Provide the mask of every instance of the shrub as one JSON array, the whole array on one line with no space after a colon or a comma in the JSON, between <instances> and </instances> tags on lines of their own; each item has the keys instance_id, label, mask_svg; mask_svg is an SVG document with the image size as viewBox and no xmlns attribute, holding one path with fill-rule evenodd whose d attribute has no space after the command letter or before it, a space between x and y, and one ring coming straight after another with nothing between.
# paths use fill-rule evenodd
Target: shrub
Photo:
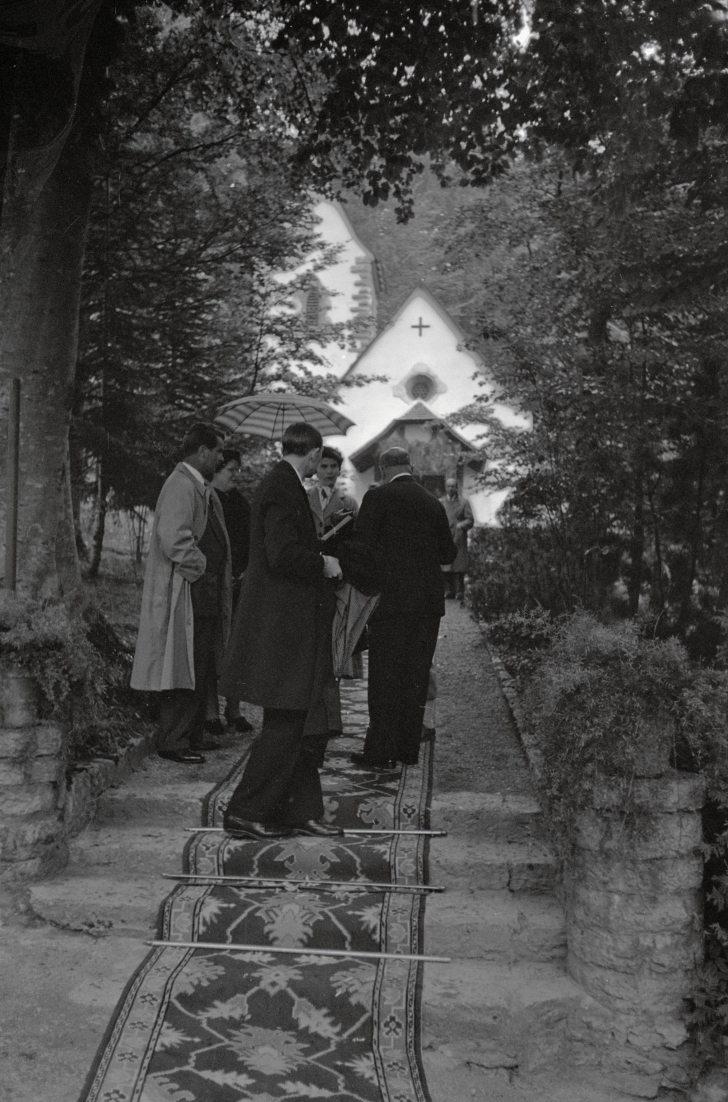
<instances>
[{"instance_id":1,"label":"shrub","mask_svg":"<svg viewBox=\"0 0 728 1102\"><path fill-rule=\"evenodd\" d=\"M531 675L552 643L559 621L555 620L549 613L541 609L504 614L489 622L485 628L486 636L498 651L509 673L521 684L524 679Z\"/></svg>"},{"instance_id":2,"label":"shrub","mask_svg":"<svg viewBox=\"0 0 728 1102\"><path fill-rule=\"evenodd\" d=\"M637 775L653 775L670 766L705 771L711 795L725 790L728 773L728 737L726 733L726 695L728 675L721 671L699 669L692 665L682 644L675 639L659 640L641 638L636 625L630 621L606 627L589 614L579 612L556 628L552 645L530 679L524 695L524 717L543 754L544 767L541 785L556 831L563 842L569 836L575 815L588 804L595 787L606 780L621 793L625 816L638 811L631 798L632 782Z\"/></svg>"},{"instance_id":3,"label":"shrub","mask_svg":"<svg viewBox=\"0 0 728 1102\"><path fill-rule=\"evenodd\" d=\"M67 730L67 755L69 764L95 756L118 756L118 751L144 722L135 711L136 703L129 688L130 657L128 649L98 611L91 605L69 609L64 602L40 602L19 598L6 591L0 591L0 661L7 665L20 666L32 674L40 689L42 715L62 720Z\"/></svg>"}]
</instances>

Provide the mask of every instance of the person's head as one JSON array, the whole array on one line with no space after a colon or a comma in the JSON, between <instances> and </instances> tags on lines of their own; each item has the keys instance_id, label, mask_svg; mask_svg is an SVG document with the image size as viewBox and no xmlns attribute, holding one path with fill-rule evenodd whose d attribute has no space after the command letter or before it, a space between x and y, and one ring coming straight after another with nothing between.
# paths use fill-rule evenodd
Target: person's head
<instances>
[{"instance_id":1,"label":"person's head","mask_svg":"<svg viewBox=\"0 0 728 1102\"><path fill-rule=\"evenodd\" d=\"M282 438L282 457L292 460L302 476L306 477L314 474L320 462L323 443L323 439L320 432L313 426L306 422L295 422L286 429Z\"/></svg>"},{"instance_id":2,"label":"person's head","mask_svg":"<svg viewBox=\"0 0 728 1102\"><path fill-rule=\"evenodd\" d=\"M182 457L185 462L196 469L208 481L212 479L219 465L222 455L223 447L221 435L213 424L198 422L192 426L182 442Z\"/></svg>"},{"instance_id":3,"label":"person's head","mask_svg":"<svg viewBox=\"0 0 728 1102\"><path fill-rule=\"evenodd\" d=\"M448 496L453 497L457 496L458 491L456 478L452 477L448 477L446 480L445 485L446 492Z\"/></svg>"},{"instance_id":4,"label":"person's head","mask_svg":"<svg viewBox=\"0 0 728 1102\"><path fill-rule=\"evenodd\" d=\"M224 448L222 452L222 457L221 464L215 474L213 480L213 485L215 489L226 493L233 488L236 478L240 471L241 463L241 453L237 449L229 448Z\"/></svg>"},{"instance_id":5,"label":"person's head","mask_svg":"<svg viewBox=\"0 0 728 1102\"><path fill-rule=\"evenodd\" d=\"M316 472L319 483L332 490L340 473L343 460L341 453L335 448L328 446L323 446L321 458Z\"/></svg>"},{"instance_id":6,"label":"person's head","mask_svg":"<svg viewBox=\"0 0 728 1102\"><path fill-rule=\"evenodd\" d=\"M409 453L404 448L398 447L391 447L381 454L379 462L385 483L391 481L395 476L406 473L411 475L412 469Z\"/></svg>"}]
</instances>

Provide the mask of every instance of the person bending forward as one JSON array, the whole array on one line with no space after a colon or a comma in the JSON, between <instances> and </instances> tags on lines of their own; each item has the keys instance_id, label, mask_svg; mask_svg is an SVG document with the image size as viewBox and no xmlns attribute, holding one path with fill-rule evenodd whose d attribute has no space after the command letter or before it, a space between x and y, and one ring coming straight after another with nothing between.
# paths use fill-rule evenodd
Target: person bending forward
<instances>
[{"instance_id":1,"label":"person bending forward","mask_svg":"<svg viewBox=\"0 0 728 1102\"><path fill-rule=\"evenodd\" d=\"M222 694L264 707L263 728L224 816L224 828L237 837L284 838L289 832L327 836L342 833L323 822L324 807L316 759L316 739L334 724L328 705L335 706L331 651L331 632L335 601L333 580L342 576L337 558L321 555L317 535L302 478L314 474L321 456L322 436L311 425L300 422L288 427L282 439L283 458L261 482L252 502L250 552L220 685Z\"/></svg>"},{"instance_id":2,"label":"person bending forward","mask_svg":"<svg viewBox=\"0 0 728 1102\"><path fill-rule=\"evenodd\" d=\"M437 641L440 619L445 612L442 566L453 561L457 553L443 505L414 480L408 451L394 446L379 457L385 483L366 492L357 520L356 535L370 545L384 563L385 581L379 604L369 623L369 680L368 687L369 727L362 754L351 755L355 764L373 768L390 768L398 761L409 765L417 764L430 669Z\"/></svg>"}]
</instances>

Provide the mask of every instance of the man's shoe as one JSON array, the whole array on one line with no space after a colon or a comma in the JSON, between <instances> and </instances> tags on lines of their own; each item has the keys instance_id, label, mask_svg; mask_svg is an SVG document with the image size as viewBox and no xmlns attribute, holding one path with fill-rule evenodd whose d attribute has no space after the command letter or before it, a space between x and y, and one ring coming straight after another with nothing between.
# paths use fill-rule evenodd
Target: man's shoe
<instances>
[{"instance_id":1,"label":"man's shoe","mask_svg":"<svg viewBox=\"0 0 728 1102\"><path fill-rule=\"evenodd\" d=\"M221 719L218 717L205 720L203 727L203 731L216 735L223 735L225 729Z\"/></svg>"},{"instance_id":2,"label":"man's shoe","mask_svg":"<svg viewBox=\"0 0 728 1102\"><path fill-rule=\"evenodd\" d=\"M236 732L241 734L250 732L254 730L253 725L242 715L228 721L235 729Z\"/></svg>"},{"instance_id":3,"label":"man's shoe","mask_svg":"<svg viewBox=\"0 0 728 1102\"><path fill-rule=\"evenodd\" d=\"M287 827L246 820L233 815L226 815L222 824L225 832L236 838L250 838L262 840L273 840L282 839L290 836L291 830Z\"/></svg>"},{"instance_id":4,"label":"man's shoe","mask_svg":"<svg viewBox=\"0 0 728 1102\"><path fill-rule=\"evenodd\" d=\"M370 760L362 753L352 753L349 760L354 764L363 768L371 770L376 770L389 771L397 768L397 762L393 759L384 759L381 761Z\"/></svg>"},{"instance_id":5,"label":"man's shoe","mask_svg":"<svg viewBox=\"0 0 728 1102\"><path fill-rule=\"evenodd\" d=\"M319 820L312 819L301 823L293 824L291 828L294 835L322 837L326 838L335 837L339 837L343 835L343 830L339 827L325 823Z\"/></svg>"},{"instance_id":6,"label":"man's shoe","mask_svg":"<svg viewBox=\"0 0 728 1102\"><path fill-rule=\"evenodd\" d=\"M192 749L187 750L181 749L179 750L158 750L158 756L163 759L179 763L194 764L203 764L206 759L202 754Z\"/></svg>"},{"instance_id":7,"label":"man's shoe","mask_svg":"<svg viewBox=\"0 0 728 1102\"><path fill-rule=\"evenodd\" d=\"M208 739L191 744L191 749L196 752L200 751L209 752L215 751L222 748L222 743L216 740Z\"/></svg>"}]
</instances>

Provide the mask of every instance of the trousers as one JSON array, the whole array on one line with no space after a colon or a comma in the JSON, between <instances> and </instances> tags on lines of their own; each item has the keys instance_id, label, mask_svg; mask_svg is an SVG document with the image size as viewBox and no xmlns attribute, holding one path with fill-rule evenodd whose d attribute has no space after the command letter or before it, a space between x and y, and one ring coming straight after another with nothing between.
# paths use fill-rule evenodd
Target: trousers
<instances>
[{"instance_id":1,"label":"trousers","mask_svg":"<svg viewBox=\"0 0 728 1102\"><path fill-rule=\"evenodd\" d=\"M159 712L160 733L158 743L158 750L175 750L193 747L202 741L207 699L211 682L215 679L215 659L214 646L217 618L213 616L195 616L193 637L195 690L179 689L166 690L160 693Z\"/></svg>"},{"instance_id":2,"label":"trousers","mask_svg":"<svg viewBox=\"0 0 728 1102\"><path fill-rule=\"evenodd\" d=\"M312 819L321 819L325 811L318 769L316 748L308 743L304 735L308 710L264 708L262 732L253 746L242 777L232 796L226 812L248 821L292 825Z\"/></svg>"},{"instance_id":3,"label":"trousers","mask_svg":"<svg viewBox=\"0 0 728 1102\"><path fill-rule=\"evenodd\" d=\"M364 756L375 763L394 758L406 764L417 764L430 669L436 646L440 616L422 617L403 615L379 620L375 619L369 623L369 673L368 690L369 728L364 747Z\"/></svg>"}]
</instances>

